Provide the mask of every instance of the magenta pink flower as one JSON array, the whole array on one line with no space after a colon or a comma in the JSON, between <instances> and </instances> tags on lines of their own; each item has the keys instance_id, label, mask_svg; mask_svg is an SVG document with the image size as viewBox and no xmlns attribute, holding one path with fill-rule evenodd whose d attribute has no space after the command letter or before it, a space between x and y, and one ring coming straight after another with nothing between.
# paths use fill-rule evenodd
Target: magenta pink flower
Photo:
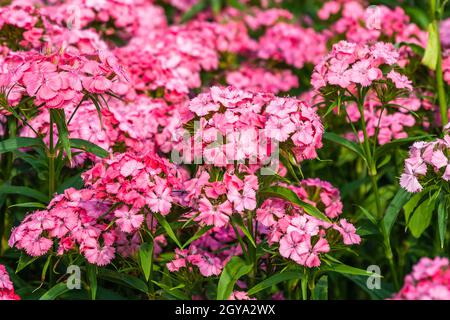
<instances>
[{"instance_id":1,"label":"magenta pink flower","mask_svg":"<svg viewBox=\"0 0 450 320\"><path fill-rule=\"evenodd\" d=\"M216 206L213 206L210 201L206 198L202 198L199 202L199 210L200 214L196 219L197 221L201 221L207 225L213 225L217 227L221 227L225 226L228 222L230 217L233 212L232 208L232 204L228 201Z\"/></svg>"},{"instance_id":2,"label":"magenta pink flower","mask_svg":"<svg viewBox=\"0 0 450 320\"><path fill-rule=\"evenodd\" d=\"M400 74L393 70L392 70L388 73L387 77L393 81L395 85L398 89L404 89L413 90L412 83L411 79L410 81L406 76Z\"/></svg>"},{"instance_id":3,"label":"magenta pink flower","mask_svg":"<svg viewBox=\"0 0 450 320\"><path fill-rule=\"evenodd\" d=\"M446 300L450 299L450 286L448 280L450 276L449 262L447 258L443 258L437 257L432 259L423 256L413 268L413 272L405 277L405 282L401 290L393 296L393 300Z\"/></svg>"},{"instance_id":4,"label":"magenta pink flower","mask_svg":"<svg viewBox=\"0 0 450 320\"><path fill-rule=\"evenodd\" d=\"M138 229L141 225L144 220L144 216L142 214L138 214L134 209L130 209L126 206L122 206L114 211L114 214L117 219L115 223L119 226L120 230L126 233L130 233Z\"/></svg>"},{"instance_id":5,"label":"magenta pink flower","mask_svg":"<svg viewBox=\"0 0 450 320\"><path fill-rule=\"evenodd\" d=\"M296 231L291 231L284 236L280 240L280 246L279 250L281 255L286 258L289 258L297 262L302 261L302 256L306 254L309 250L305 240L307 237L303 235Z\"/></svg>"},{"instance_id":6,"label":"magenta pink flower","mask_svg":"<svg viewBox=\"0 0 450 320\"><path fill-rule=\"evenodd\" d=\"M16 293L15 295L13 284L9 277L9 275L5 267L5 266L0 264L0 300L20 300L20 298Z\"/></svg>"}]
</instances>

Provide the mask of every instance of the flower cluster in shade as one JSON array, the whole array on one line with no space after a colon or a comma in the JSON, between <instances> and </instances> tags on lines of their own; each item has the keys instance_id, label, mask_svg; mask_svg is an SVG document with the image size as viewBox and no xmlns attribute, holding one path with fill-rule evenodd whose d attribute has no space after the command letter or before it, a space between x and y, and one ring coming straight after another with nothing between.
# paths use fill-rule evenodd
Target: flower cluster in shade
<instances>
[{"instance_id":1,"label":"flower cluster in shade","mask_svg":"<svg viewBox=\"0 0 450 320\"><path fill-rule=\"evenodd\" d=\"M399 292L392 297L393 300L450 300L450 267L448 258L435 257L434 259L423 257L419 261L413 268L412 272L405 277L404 285Z\"/></svg>"},{"instance_id":2,"label":"flower cluster in shade","mask_svg":"<svg viewBox=\"0 0 450 320\"><path fill-rule=\"evenodd\" d=\"M266 199L257 210L257 221L267 229L267 238L270 244L277 245L281 256L292 260L301 265L308 267L318 267L322 264L320 258L322 254L328 253L335 244L342 242L346 245L359 244L362 240L356 232L356 228L344 218L339 219L343 209L338 190L329 183L318 179L305 179L297 186L286 186L291 190L295 192L299 198L324 211L331 222L321 220L306 213L303 208L281 199L273 198Z\"/></svg>"},{"instance_id":3,"label":"flower cluster in shade","mask_svg":"<svg viewBox=\"0 0 450 320\"><path fill-rule=\"evenodd\" d=\"M450 53L449 56L444 59L443 58L442 65L444 77L444 79L450 86Z\"/></svg>"},{"instance_id":4,"label":"flower cluster in shade","mask_svg":"<svg viewBox=\"0 0 450 320\"><path fill-rule=\"evenodd\" d=\"M206 233L200 238L191 243L187 249L176 249L174 258L167 263L167 267L170 272L183 272L181 271L193 272L196 268L200 274L205 277L216 276L220 275L227 262L234 256L242 254L242 250L240 246L235 243L237 237L230 225L226 227L214 227Z\"/></svg>"},{"instance_id":5,"label":"flower cluster in shade","mask_svg":"<svg viewBox=\"0 0 450 320\"><path fill-rule=\"evenodd\" d=\"M228 225L232 214L243 214L245 210L254 210L256 207L256 194L259 188L259 183L258 178L253 172L252 168L243 165L236 168L229 166L224 174L222 179L214 179L208 172L212 167L203 167L194 178L189 180L184 183L184 202L189 205L192 210L186 214L187 219L192 217L202 225L211 225L217 227L223 227Z\"/></svg>"},{"instance_id":6,"label":"flower cluster in shade","mask_svg":"<svg viewBox=\"0 0 450 320\"><path fill-rule=\"evenodd\" d=\"M438 138L430 142L420 141L414 143L410 148L408 157L405 159L404 170L400 178L400 184L406 191L413 193L423 191L423 185L434 179L438 181L442 179L446 184L450 179L450 137L448 133L448 125L445 129L445 134L443 138Z\"/></svg>"},{"instance_id":7,"label":"flower cluster in shade","mask_svg":"<svg viewBox=\"0 0 450 320\"><path fill-rule=\"evenodd\" d=\"M426 108L420 99L414 94L404 97L400 97L390 102L397 107L393 108L383 108L383 104L379 100L371 91L366 98L363 111L366 124L366 130L368 138L375 136L380 146L394 140L408 137L407 129L413 127L419 122L412 113L422 108L425 110ZM356 103L349 103L346 107L346 112L348 116L347 120L354 123L360 121L361 116ZM349 140L364 141L364 134L360 129L357 136L352 132L346 133L345 135Z\"/></svg>"},{"instance_id":8,"label":"flower cluster in shade","mask_svg":"<svg viewBox=\"0 0 450 320\"><path fill-rule=\"evenodd\" d=\"M20 300L20 297L14 292L14 288L13 284L5 267L5 266L0 264L0 300Z\"/></svg>"},{"instance_id":9,"label":"flower cluster in shade","mask_svg":"<svg viewBox=\"0 0 450 320\"><path fill-rule=\"evenodd\" d=\"M311 28L306 29L299 26L283 22L280 22L268 28L265 34L259 39L257 56L262 59L271 59L282 62L300 69L306 64L317 64L327 51L325 35L316 32Z\"/></svg>"},{"instance_id":10,"label":"flower cluster in shade","mask_svg":"<svg viewBox=\"0 0 450 320\"><path fill-rule=\"evenodd\" d=\"M289 70L273 71L258 67L252 67L247 65L243 65L237 70L231 71L226 74L226 78L227 84L243 90L268 92L276 94L283 92L287 92L292 89L298 87L298 78Z\"/></svg>"},{"instance_id":11,"label":"flower cluster in shade","mask_svg":"<svg viewBox=\"0 0 450 320\"><path fill-rule=\"evenodd\" d=\"M237 162L261 165L267 163L278 144L288 144L289 148L299 161L315 158L317 154L316 150L322 146L323 127L319 117L312 108L296 98L285 98L277 97L269 93L263 93L240 90L233 87L213 87L209 90L200 94L189 102L189 108L193 115L192 119L181 128L177 137L180 142L178 148L184 151L182 156L190 163L195 159L203 159L205 163L222 167Z\"/></svg>"}]
</instances>

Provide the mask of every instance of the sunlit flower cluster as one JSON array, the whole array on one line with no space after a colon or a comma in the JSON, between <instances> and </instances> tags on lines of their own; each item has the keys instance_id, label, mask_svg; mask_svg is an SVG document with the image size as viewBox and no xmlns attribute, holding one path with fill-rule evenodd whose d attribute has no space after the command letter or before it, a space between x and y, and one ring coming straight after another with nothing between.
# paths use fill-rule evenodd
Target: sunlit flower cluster
<instances>
[{"instance_id":1,"label":"sunlit flower cluster","mask_svg":"<svg viewBox=\"0 0 450 320\"><path fill-rule=\"evenodd\" d=\"M267 164L277 145L281 143L288 144L293 153L299 161L316 157L316 150L322 146L321 140L323 132L323 128L319 118L313 109L300 100L293 98L280 98L268 93L263 93L240 90L232 87L213 87L207 92L202 93L190 101L189 108L196 116L184 126L188 131L188 141L183 140L180 147L185 151L183 155L187 160L204 159L206 163L222 167L235 162L254 164ZM178 137L185 137L187 133L182 131ZM191 137L189 131L194 131Z\"/></svg>"},{"instance_id":2,"label":"sunlit flower cluster","mask_svg":"<svg viewBox=\"0 0 450 320\"><path fill-rule=\"evenodd\" d=\"M77 106L88 94L97 95L115 91L115 82L125 81L126 76L114 57L109 52L100 52L93 56L73 54L66 51L53 52L45 54L33 51L28 51L10 55L3 62L0 77L0 85L11 105L17 105L23 99L33 100L36 106L50 109L55 108L68 108Z\"/></svg>"},{"instance_id":3,"label":"sunlit flower cluster","mask_svg":"<svg viewBox=\"0 0 450 320\"><path fill-rule=\"evenodd\" d=\"M319 208L325 208L326 215L332 219L328 222L319 219L308 214L301 208L287 201L275 198L266 199L256 211L258 222L269 229L267 235L269 243L279 244L279 251L282 256L307 267L319 267L321 264L320 255L330 252L331 244L339 240L333 232L340 234L345 245L359 244L361 240L360 236L356 234L356 228L345 219L336 219L342 212L339 191L327 182L316 179L309 179L304 181L298 186L287 186L292 190L303 200L311 203Z\"/></svg>"}]
</instances>

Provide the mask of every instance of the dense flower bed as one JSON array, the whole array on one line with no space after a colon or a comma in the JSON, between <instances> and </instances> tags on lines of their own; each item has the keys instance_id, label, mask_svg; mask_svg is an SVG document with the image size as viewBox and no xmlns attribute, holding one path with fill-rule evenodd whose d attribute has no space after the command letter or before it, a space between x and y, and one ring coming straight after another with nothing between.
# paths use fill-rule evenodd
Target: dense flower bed
<instances>
[{"instance_id":1,"label":"dense flower bed","mask_svg":"<svg viewBox=\"0 0 450 320\"><path fill-rule=\"evenodd\" d=\"M317 299L336 298L449 299L448 258L426 258L447 255L447 220L450 207L450 143L448 117L450 74L450 19L443 0L432 11L424 5L412 8L409 0L386 5L364 0L292 1L120 0L102 1L80 0L62 1L16 0L0 3L0 299L75 298L73 290L60 290L72 268L78 268L81 288L76 298L106 299ZM381 283L375 295L365 280Z\"/></svg>"}]
</instances>

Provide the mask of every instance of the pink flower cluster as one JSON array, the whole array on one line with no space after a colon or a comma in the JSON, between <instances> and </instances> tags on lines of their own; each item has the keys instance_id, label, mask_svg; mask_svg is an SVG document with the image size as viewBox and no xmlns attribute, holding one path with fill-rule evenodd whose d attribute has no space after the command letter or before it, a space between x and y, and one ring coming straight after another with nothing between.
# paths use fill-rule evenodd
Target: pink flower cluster
<instances>
[{"instance_id":1,"label":"pink flower cluster","mask_svg":"<svg viewBox=\"0 0 450 320\"><path fill-rule=\"evenodd\" d=\"M192 136L184 130L180 130L179 137L188 136L189 141L184 141L179 148L188 149L183 155L190 163L194 159L204 159L206 163L223 167L230 163L247 161L251 164L266 164L271 155L275 151L276 143L289 143L292 151L299 161L316 157L316 150L322 146L321 140L323 132L323 128L319 118L314 110L301 101L294 98L280 98L268 93L257 93L241 90L231 87L212 87L209 91L202 93L190 101L189 108L196 116L184 126L195 128ZM227 141L220 141L224 137Z\"/></svg>"},{"instance_id":2,"label":"pink flower cluster","mask_svg":"<svg viewBox=\"0 0 450 320\"><path fill-rule=\"evenodd\" d=\"M37 211L27 216L18 227L13 229L9 242L9 246L25 250L29 256L40 256L46 254L53 246L53 239L58 241L57 253L60 255L73 249L78 245L80 251L90 263L94 263L101 266L108 264L114 258L115 250L113 244L116 238L115 232L108 229L108 216L103 217L109 210L110 204L95 199L95 191L86 189L80 190L69 188L62 194L55 197L50 203L47 210Z\"/></svg>"},{"instance_id":3,"label":"pink flower cluster","mask_svg":"<svg viewBox=\"0 0 450 320\"><path fill-rule=\"evenodd\" d=\"M32 51L13 54L3 61L2 70L0 77L0 85L8 94L7 98L11 105L17 105L21 99L26 97L34 100L34 105L49 108L67 108L77 106L87 94L97 95L114 91L116 83L120 80L125 81L126 76L114 57L107 52L100 52L94 56L80 55L63 51L46 54Z\"/></svg>"},{"instance_id":4,"label":"pink flower cluster","mask_svg":"<svg viewBox=\"0 0 450 320\"><path fill-rule=\"evenodd\" d=\"M68 126L70 137L89 141L101 147L106 150L112 151L115 145L122 139L124 135L117 127L117 121L111 111L111 109L104 108L101 110L102 120L99 119L97 110L94 104L90 100L82 103L80 107L76 112ZM49 144L50 118L49 110L44 109L35 117L29 122L30 126L40 135L44 137L44 141ZM71 165L76 166L82 165L87 159L95 160L96 156L85 153L79 153L73 157ZM32 131L30 127L26 126L21 129L20 135L26 137L36 137L36 134ZM69 106L65 110L67 119L71 118L74 111L74 106ZM55 142L58 133L57 128L54 128L54 134ZM90 122L85 120L90 118ZM79 152L79 150L74 150L74 152Z\"/></svg>"},{"instance_id":5,"label":"pink flower cluster","mask_svg":"<svg viewBox=\"0 0 450 320\"><path fill-rule=\"evenodd\" d=\"M327 52L325 36L315 31L311 28L306 29L296 25L280 22L269 28L259 40L257 56L262 59L272 59L276 61L283 62L296 68L301 68L306 64L317 64Z\"/></svg>"},{"instance_id":6,"label":"pink flower cluster","mask_svg":"<svg viewBox=\"0 0 450 320\"><path fill-rule=\"evenodd\" d=\"M444 79L450 86L450 56L444 59L443 58L442 65L444 75Z\"/></svg>"},{"instance_id":7,"label":"pink flower cluster","mask_svg":"<svg viewBox=\"0 0 450 320\"><path fill-rule=\"evenodd\" d=\"M173 193L183 180L180 172L166 159L150 153L143 155L138 155L131 153L125 153L121 154L116 154L113 158L105 160L101 162L97 162L93 168L83 173L82 177L87 187L94 189L96 198L113 203L120 203L124 205L117 212L123 222L120 223L122 231L129 232L138 229L143 220L139 217L138 212L146 206L153 212L167 215L176 199L173 197Z\"/></svg>"},{"instance_id":8,"label":"pink flower cluster","mask_svg":"<svg viewBox=\"0 0 450 320\"><path fill-rule=\"evenodd\" d=\"M36 27L39 21L39 16L36 9L29 2L21 0L15 0L9 5L0 7L0 39L2 43L6 43L10 46L15 49L22 47L26 47L35 43L37 38L41 37L44 29Z\"/></svg>"},{"instance_id":9,"label":"pink flower cluster","mask_svg":"<svg viewBox=\"0 0 450 320\"><path fill-rule=\"evenodd\" d=\"M25 250L30 256L40 256L48 252L53 247L53 241L57 241L58 245L57 253L61 255L73 249L78 245L79 252L83 254L89 262L101 266L109 264L114 257L116 250L125 257L138 250L140 239L137 232L147 217L148 228L154 228L157 219L151 219L151 214L147 214L150 210L164 215L168 214L176 197L173 188L183 181L176 169L165 160L155 155L138 156L126 153L117 155L113 158L99 162L91 169L83 174L86 188L81 190L70 188L65 190L64 194L55 196L46 210L37 211L27 216L18 227L13 230L9 243L10 246ZM164 239L160 238L158 242L163 243Z\"/></svg>"},{"instance_id":10,"label":"pink flower cluster","mask_svg":"<svg viewBox=\"0 0 450 320\"><path fill-rule=\"evenodd\" d=\"M393 296L394 300L450 300L450 270L449 259L437 257L432 259L423 256L413 268L413 272L405 277L405 283L401 290Z\"/></svg>"},{"instance_id":11,"label":"pink flower cluster","mask_svg":"<svg viewBox=\"0 0 450 320\"><path fill-rule=\"evenodd\" d=\"M393 70L392 70L385 76L380 68L385 65L392 66L398 62L399 54L391 43L378 42L371 46L352 43L345 41L341 41L334 45L331 52L315 67L311 82L316 90L329 85L337 86L343 88L350 88L355 85L359 85L363 87L369 87L374 81L389 80L399 89L412 90L411 81L406 77Z\"/></svg>"},{"instance_id":12,"label":"pink flower cluster","mask_svg":"<svg viewBox=\"0 0 450 320\"><path fill-rule=\"evenodd\" d=\"M216 227L222 227L227 226L232 214L237 213L241 214L246 210L254 210L256 207L256 193L259 188L258 178L246 166L240 166L236 175L232 167L228 167L221 180L215 179L210 183L211 175L207 172L208 168L199 171L195 178L189 180L184 183L184 190L186 194L184 200L194 211L187 213L187 217L194 217L194 219L204 225L213 225ZM245 176L241 179L238 175Z\"/></svg>"},{"instance_id":13,"label":"pink flower cluster","mask_svg":"<svg viewBox=\"0 0 450 320\"><path fill-rule=\"evenodd\" d=\"M252 30L256 30L263 27L269 27L274 25L282 21L292 21L294 18L293 14L287 10L276 8L271 8L263 10L255 7L251 9L250 13L246 14L244 18L245 22Z\"/></svg>"},{"instance_id":14,"label":"pink flower cluster","mask_svg":"<svg viewBox=\"0 0 450 320\"><path fill-rule=\"evenodd\" d=\"M20 298L16 293L15 295L13 284L10 279L7 271L5 267L5 266L0 264L0 300L20 300Z\"/></svg>"},{"instance_id":15,"label":"pink flower cluster","mask_svg":"<svg viewBox=\"0 0 450 320\"><path fill-rule=\"evenodd\" d=\"M397 105L397 108L384 108L377 97L371 91L366 98L364 105L364 113L368 138L377 135L378 144L382 145L394 140L408 137L407 128L413 127L416 123L416 118L410 113L418 110L422 107L422 103L419 98L412 94L408 97L404 98L397 98L391 102ZM356 103L351 103L346 106L346 111L348 115L348 120L355 123L359 121L361 116ZM355 140L364 141L364 136L362 131L358 131L358 135L356 138L354 133L347 133L346 136L351 140Z\"/></svg>"},{"instance_id":16,"label":"pink flower cluster","mask_svg":"<svg viewBox=\"0 0 450 320\"><path fill-rule=\"evenodd\" d=\"M401 7L390 8L383 5L372 6L366 7L362 1L327 1L318 13L318 17L323 20L329 20L334 21L331 26L326 31L330 38L339 35L344 35L346 40L351 42L363 44L378 41L386 38L395 43L403 42L408 42L426 46L427 34L416 25L410 22L410 18ZM333 20L331 17L338 17Z\"/></svg>"},{"instance_id":17,"label":"pink flower cluster","mask_svg":"<svg viewBox=\"0 0 450 320\"><path fill-rule=\"evenodd\" d=\"M252 67L248 65L243 65L238 70L227 72L226 77L227 84L243 90L257 91L268 92L276 94L280 92L286 92L294 88L298 87L298 78L289 70L282 70L278 71L274 70L270 70L260 67Z\"/></svg>"},{"instance_id":18,"label":"pink flower cluster","mask_svg":"<svg viewBox=\"0 0 450 320\"><path fill-rule=\"evenodd\" d=\"M193 267L197 267L201 275L207 277L220 275L224 266L233 256L242 254L241 248L233 242L237 239L232 228L230 226L226 227L215 227L206 233L202 237L190 244L189 249L175 249L175 258L166 265L170 272L177 272L181 270L187 270L192 273Z\"/></svg>"},{"instance_id":19,"label":"pink flower cluster","mask_svg":"<svg viewBox=\"0 0 450 320\"><path fill-rule=\"evenodd\" d=\"M248 292L240 291L233 291L228 300L256 300L256 298L250 298L247 293Z\"/></svg>"},{"instance_id":20,"label":"pink flower cluster","mask_svg":"<svg viewBox=\"0 0 450 320\"><path fill-rule=\"evenodd\" d=\"M70 0L68 1L53 1L52 5L44 6L41 10L43 15L60 25L66 25L70 28L78 29L94 27L106 37L112 36L118 33L119 37L126 38L138 35L145 34L155 29L166 25L167 23L164 11L161 7L153 5L152 1L140 0L115 0L101 1L79 0Z\"/></svg>"},{"instance_id":21,"label":"pink flower cluster","mask_svg":"<svg viewBox=\"0 0 450 320\"><path fill-rule=\"evenodd\" d=\"M450 143L450 137L447 132L442 140L439 138L433 141L429 142L420 141L413 144L410 149L408 158L405 160L404 171L400 178L400 185L409 192L418 192L422 191L423 187L420 180L427 178L432 178L427 175L430 174L445 181L450 181L450 161L449 157Z\"/></svg>"},{"instance_id":22,"label":"pink flower cluster","mask_svg":"<svg viewBox=\"0 0 450 320\"><path fill-rule=\"evenodd\" d=\"M135 100L128 103L115 99L108 101L108 108L101 109L102 119L100 120L95 105L89 101L83 102L73 117L74 107L69 107L65 110L67 119L72 118L68 127L71 138L77 138L89 141L111 152L118 149L123 150L123 146L128 151L139 154L162 152L169 153L172 149L172 134L176 129L184 116L181 112L190 112L186 107L168 104L162 99L153 99L140 94ZM50 123L49 111L44 109L28 123L43 137L48 144ZM87 159L95 160L97 158L91 154L82 153L74 155L72 166L82 165ZM27 125L20 132L20 136L31 137L37 136ZM54 128L54 135L57 136L57 128Z\"/></svg>"},{"instance_id":23,"label":"pink flower cluster","mask_svg":"<svg viewBox=\"0 0 450 320\"><path fill-rule=\"evenodd\" d=\"M440 27L440 37L443 50L445 50L450 49L450 18L446 18L448 19L442 21Z\"/></svg>"},{"instance_id":24,"label":"pink flower cluster","mask_svg":"<svg viewBox=\"0 0 450 320\"><path fill-rule=\"evenodd\" d=\"M281 256L292 260L301 265L312 268L321 266L320 255L330 251L331 247L337 239L332 231L337 231L342 237L344 245L360 244L361 238L356 233L355 227L344 218L334 222L325 222L305 213L303 209L287 201L269 197L257 210L257 221L268 228L267 235L269 243L273 244L278 243ZM326 214L331 218L336 218L343 212L338 190L329 184L318 179L308 179L297 186L289 186L300 198L320 208L325 207Z\"/></svg>"},{"instance_id":25,"label":"pink flower cluster","mask_svg":"<svg viewBox=\"0 0 450 320\"><path fill-rule=\"evenodd\" d=\"M214 22L194 21L184 25L177 25L159 29L144 36L133 38L128 45L122 48L118 48L114 51L123 65L127 67L131 76L133 86L128 94L129 99L133 97L133 92L150 92L154 95L158 94L157 89L161 90L167 101L178 102L188 98L189 90L201 86L200 72L216 70L219 66L220 52L243 52L253 46L253 42L249 37L243 23L235 22L228 22L224 24L219 24Z\"/></svg>"},{"instance_id":26,"label":"pink flower cluster","mask_svg":"<svg viewBox=\"0 0 450 320\"><path fill-rule=\"evenodd\" d=\"M157 152L168 153L173 149L173 145L172 136L181 121L189 111L186 104L171 104L160 98L154 99L148 97L144 95L138 95L135 100L127 104L122 103L121 101L115 100L110 106L111 115L113 119L109 120L116 124L114 126L119 132L120 140L123 140L128 150L137 153Z\"/></svg>"}]
</instances>

